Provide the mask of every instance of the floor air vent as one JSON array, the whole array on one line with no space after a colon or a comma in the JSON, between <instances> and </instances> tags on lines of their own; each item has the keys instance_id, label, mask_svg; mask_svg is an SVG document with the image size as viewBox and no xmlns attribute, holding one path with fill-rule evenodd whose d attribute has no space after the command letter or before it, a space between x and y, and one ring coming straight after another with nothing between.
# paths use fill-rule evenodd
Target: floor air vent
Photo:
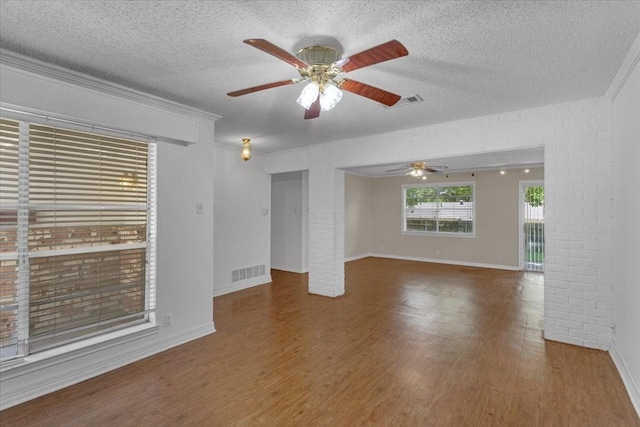
<instances>
[{"instance_id":1,"label":"floor air vent","mask_svg":"<svg viewBox=\"0 0 640 427\"><path fill-rule=\"evenodd\" d=\"M254 277L263 276L265 273L265 264L261 265L243 268L232 271L232 283L245 280L250 279Z\"/></svg>"}]
</instances>

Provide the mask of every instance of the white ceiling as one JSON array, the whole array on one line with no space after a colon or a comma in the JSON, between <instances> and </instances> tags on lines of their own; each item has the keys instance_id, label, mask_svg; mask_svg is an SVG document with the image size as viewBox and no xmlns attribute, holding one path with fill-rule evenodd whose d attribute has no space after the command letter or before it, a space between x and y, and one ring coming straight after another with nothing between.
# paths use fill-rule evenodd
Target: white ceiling
<instances>
[{"instance_id":1,"label":"white ceiling","mask_svg":"<svg viewBox=\"0 0 640 427\"><path fill-rule=\"evenodd\" d=\"M533 107L604 95L640 29L640 1L336 1L73 1L0 1L0 47L79 71L224 116L216 123L216 142L239 145L241 138L250 137L256 151L268 152ZM225 93L264 83L299 77L295 68L242 42L246 38L264 38L292 53L307 45L324 44L338 48L347 56L395 38L407 46L409 56L350 72L347 77L405 96L419 94L425 102L390 109L348 92L337 107L313 120L303 120L303 109L295 103L302 85L275 88L233 99ZM511 159L516 164L524 162L514 154Z\"/></svg>"}]
</instances>

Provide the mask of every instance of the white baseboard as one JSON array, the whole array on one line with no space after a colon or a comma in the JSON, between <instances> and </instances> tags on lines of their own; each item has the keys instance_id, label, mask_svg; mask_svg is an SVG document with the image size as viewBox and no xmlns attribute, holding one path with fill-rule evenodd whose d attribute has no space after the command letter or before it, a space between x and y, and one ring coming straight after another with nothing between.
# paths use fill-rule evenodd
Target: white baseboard
<instances>
[{"instance_id":1,"label":"white baseboard","mask_svg":"<svg viewBox=\"0 0 640 427\"><path fill-rule=\"evenodd\" d=\"M630 370L629 370L626 362L623 356L618 352L614 341L612 341L609 351L611 357L622 379L634 407L639 417L640 415L640 389L638 381L634 377Z\"/></svg>"},{"instance_id":2,"label":"white baseboard","mask_svg":"<svg viewBox=\"0 0 640 427\"><path fill-rule=\"evenodd\" d=\"M269 283L272 281L271 274L260 276L250 279L237 282L234 284L230 284L224 287L216 288L214 290L214 297L223 295L245 289Z\"/></svg>"},{"instance_id":3,"label":"white baseboard","mask_svg":"<svg viewBox=\"0 0 640 427\"><path fill-rule=\"evenodd\" d=\"M41 380L36 384L26 384L2 394L0 398L0 411L89 379L116 369L190 341L197 339L215 332L215 327L213 322L192 329L164 340L146 345L127 351L96 360L91 361L83 366L79 366L69 371L57 373Z\"/></svg>"},{"instance_id":4,"label":"white baseboard","mask_svg":"<svg viewBox=\"0 0 640 427\"><path fill-rule=\"evenodd\" d=\"M365 254L361 254L345 258L344 260L345 262L349 262L365 258L369 257L373 257L376 256L375 254L371 253L367 253Z\"/></svg>"},{"instance_id":5,"label":"white baseboard","mask_svg":"<svg viewBox=\"0 0 640 427\"><path fill-rule=\"evenodd\" d=\"M419 257L411 257L387 254L382 254L373 253L347 259L345 259L345 262L367 257L375 257L413 261L435 263L444 264L464 266L485 268L515 271L519 271L518 266L513 266L493 264L478 263L472 262L438 259L425 258Z\"/></svg>"},{"instance_id":6,"label":"white baseboard","mask_svg":"<svg viewBox=\"0 0 640 427\"><path fill-rule=\"evenodd\" d=\"M292 266L280 264L271 264L271 269L279 270L284 271L301 274L307 272L306 270L301 267Z\"/></svg>"}]
</instances>

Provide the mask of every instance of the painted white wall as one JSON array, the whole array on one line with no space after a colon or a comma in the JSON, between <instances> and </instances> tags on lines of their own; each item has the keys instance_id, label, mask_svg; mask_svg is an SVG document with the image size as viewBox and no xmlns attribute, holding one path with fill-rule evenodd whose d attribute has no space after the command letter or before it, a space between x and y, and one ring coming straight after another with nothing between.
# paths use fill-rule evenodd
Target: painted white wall
<instances>
[{"instance_id":1,"label":"painted white wall","mask_svg":"<svg viewBox=\"0 0 640 427\"><path fill-rule=\"evenodd\" d=\"M478 171L472 176L471 172L428 175L427 181L418 181L414 178L404 176L368 179L347 174L346 184L345 231L345 246L348 252L352 248L357 248L360 253L368 247L371 254L380 256L509 269L519 269L519 181L525 179L543 179L544 168L531 168L529 173L524 173L523 169L508 169L503 176L497 171ZM450 183L454 185L458 182L475 182L475 237L406 235L401 232L403 220L402 197L402 186L409 184ZM357 216L369 221L359 224L354 217L357 211Z\"/></svg>"},{"instance_id":2,"label":"painted white wall","mask_svg":"<svg viewBox=\"0 0 640 427\"><path fill-rule=\"evenodd\" d=\"M273 174L297 171L308 170L309 160L309 148L307 147L293 149L280 151L275 153L269 153L267 156L268 160L265 167L266 173Z\"/></svg>"},{"instance_id":3,"label":"painted white wall","mask_svg":"<svg viewBox=\"0 0 640 427\"><path fill-rule=\"evenodd\" d=\"M105 83L99 79L9 52L3 51L0 78L0 83L3 89L2 102L24 108L40 110L63 118L156 136L163 138L195 143L202 139L198 135L199 126L198 117L216 120L217 116L111 83Z\"/></svg>"},{"instance_id":4,"label":"painted white wall","mask_svg":"<svg viewBox=\"0 0 640 427\"><path fill-rule=\"evenodd\" d=\"M240 143L237 147L215 144L215 164L209 167L215 171L215 228L214 257L215 263L214 294L219 295L270 282L271 196L271 177L264 172L265 154L254 152L250 160L245 162L240 157ZM265 264L265 274L232 283L232 271L237 269L256 266Z\"/></svg>"},{"instance_id":5,"label":"painted white wall","mask_svg":"<svg viewBox=\"0 0 640 427\"><path fill-rule=\"evenodd\" d=\"M372 240L372 233L375 229L372 223L372 181L375 179L347 173L345 175L345 259L350 260L368 256L374 251ZM394 230L399 232L399 227Z\"/></svg>"},{"instance_id":6,"label":"painted white wall","mask_svg":"<svg viewBox=\"0 0 640 427\"><path fill-rule=\"evenodd\" d=\"M162 143L158 145L157 315L160 320L167 314L172 314L173 325L169 327L160 326L156 333L139 335L135 339L118 341L117 345L100 344L89 351L78 351L73 359L63 355L39 362L26 363L2 372L2 385L0 389L0 407L5 408L84 380L215 331L212 317L214 202L213 192L214 176L214 117L196 111L182 123L176 115L170 102L164 110L161 102L154 98L150 104L139 94L136 101L71 84L12 69L3 65L1 73L0 100L52 113L82 120L88 118L125 129L129 122L119 120L123 114L135 115L137 124L134 131L155 134L158 129L171 138L197 142L190 146ZM178 121L174 130L165 127L169 117ZM204 214L197 215L195 210L196 202L203 202Z\"/></svg>"},{"instance_id":7,"label":"painted white wall","mask_svg":"<svg viewBox=\"0 0 640 427\"><path fill-rule=\"evenodd\" d=\"M302 173L302 241L302 256L301 263L303 272L308 272L309 242L309 177L308 170L304 170Z\"/></svg>"},{"instance_id":8,"label":"painted white wall","mask_svg":"<svg viewBox=\"0 0 640 427\"><path fill-rule=\"evenodd\" d=\"M303 273L303 237L302 228L303 216L307 216L303 203L303 177L302 171L271 175L271 204L272 208L271 219L271 268L299 273Z\"/></svg>"},{"instance_id":9,"label":"painted white wall","mask_svg":"<svg viewBox=\"0 0 640 427\"><path fill-rule=\"evenodd\" d=\"M637 215L640 209L640 67L637 63L617 95L613 103L614 147L614 244L613 251L614 266L613 271L614 297L613 301L615 329L613 340L612 355L621 373L636 409L640 415L640 282L638 270L638 264L640 260L640 229L637 224ZM597 309L610 307L605 303L598 303Z\"/></svg>"},{"instance_id":10,"label":"painted white wall","mask_svg":"<svg viewBox=\"0 0 640 427\"><path fill-rule=\"evenodd\" d=\"M536 147L545 147L546 250L545 295L545 338L594 348L609 349L613 316L611 307L593 311L586 308L593 302L610 302L612 297L613 179L612 104L606 97L585 100L364 137L310 146L309 151L309 239L309 291L320 295L335 296L344 294L344 172L338 169L348 167L412 161L418 158L443 158L460 155ZM269 160L284 170L284 159L275 154ZM595 261L600 267L592 267Z\"/></svg>"}]
</instances>

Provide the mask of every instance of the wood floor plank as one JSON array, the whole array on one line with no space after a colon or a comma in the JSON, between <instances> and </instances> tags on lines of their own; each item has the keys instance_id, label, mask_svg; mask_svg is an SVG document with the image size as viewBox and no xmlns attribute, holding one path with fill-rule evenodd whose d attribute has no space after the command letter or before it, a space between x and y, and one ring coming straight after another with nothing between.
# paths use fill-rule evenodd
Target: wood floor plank
<instances>
[{"instance_id":1,"label":"wood floor plank","mask_svg":"<svg viewBox=\"0 0 640 427\"><path fill-rule=\"evenodd\" d=\"M214 298L216 333L41 398L0 412L1 426L87 425L154 426L194 425L199 426L494 426L542 426L559 425L640 427L640 422L608 353L547 341L542 338L544 280L541 274L505 271L374 258L346 263L346 295L335 299L308 294L307 276L272 270L273 283Z\"/></svg>"}]
</instances>

